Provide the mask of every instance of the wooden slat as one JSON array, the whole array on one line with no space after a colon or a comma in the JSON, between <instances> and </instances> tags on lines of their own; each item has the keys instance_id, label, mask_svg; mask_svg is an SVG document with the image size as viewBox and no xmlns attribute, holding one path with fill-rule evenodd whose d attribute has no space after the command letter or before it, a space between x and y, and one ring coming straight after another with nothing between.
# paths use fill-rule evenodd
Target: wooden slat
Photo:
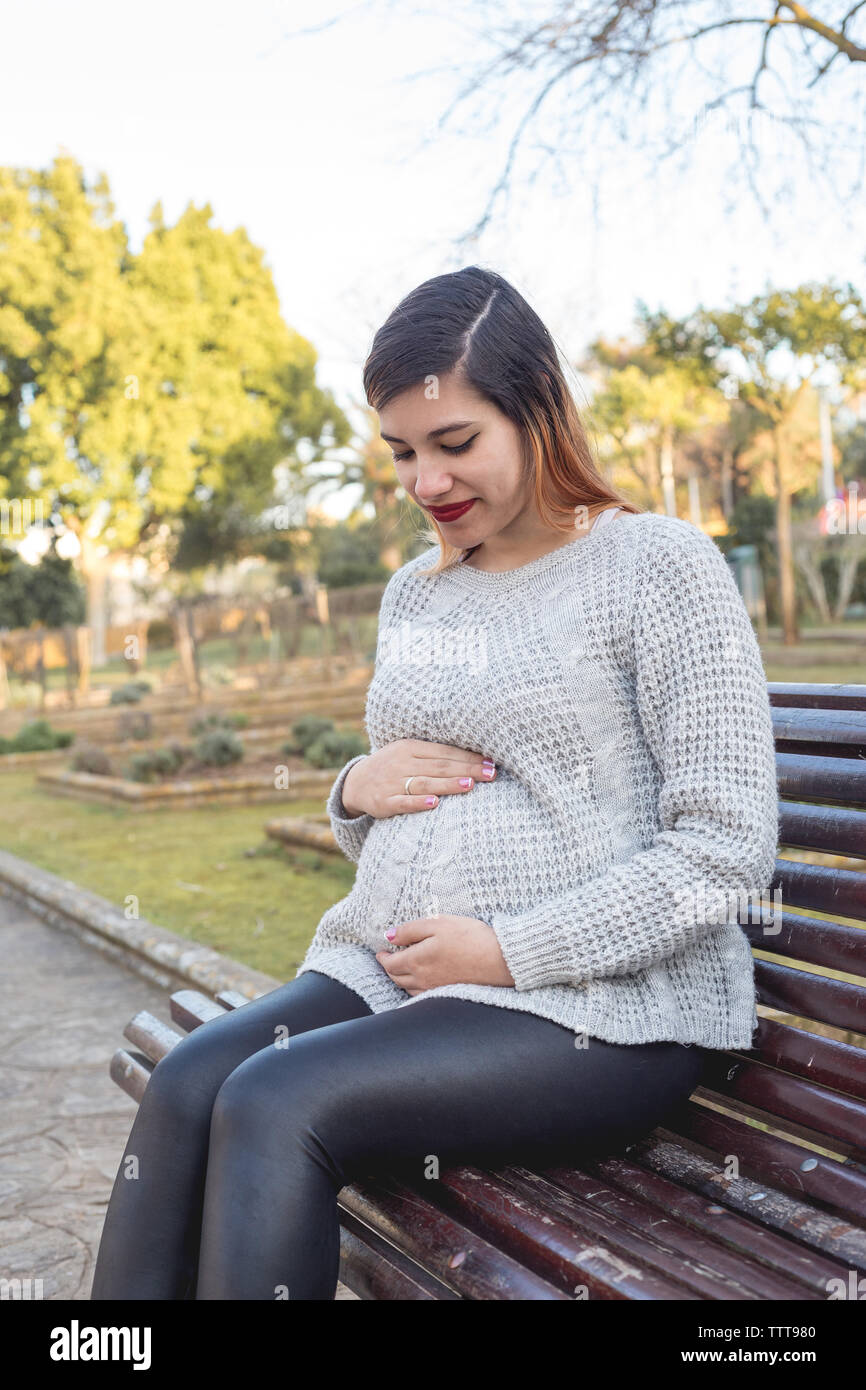
<instances>
[{"instance_id":1,"label":"wooden slat","mask_svg":"<svg viewBox=\"0 0 866 1390\"><path fill-rule=\"evenodd\" d=\"M866 1147L866 1107L862 1102L830 1089L747 1059L737 1061L723 1055L715 1057L708 1055L698 1091L724 1103L721 1097L742 1101L765 1112L767 1123L772 1123L772 1117L795 1121L822 1137L858 1148ZM832 1148L834 1143L830 1142L824 1146Z\"/></svg>"},{"instance_id":2,"label":"wooden slat","mask_svg":"<svg viewBox=\"0 0 866 1390\"><path fill-rule=\"evenodd\" d=\"M393 1178L374 1181L360 1181L344 1186L339 1195L340 1205L450 1287L462 1297L477 1300L564 1300L569 1296L455 1221L431 1202L420 1197L406 1185Z\"/></svg>"},{"instance_id":3,"label":"wooden slat","mask_svg":"<svg viewBox=\"0 0 866 1390\"><path fill-rule=\"evenodd\" d=\"M766 922L739 922L753 947L766 952L800 960L823 968L866 977L866 929L784 911L780 915L774 910L773 915L768 913Z\"/></svg>"},{"instance_id":4,"label":"wooden slat","mask_svg":"<svg viewBox=\"0 0 866 1390\"><path fill-rule=\"evenodd\" d=\"M171 994L169 1003L172 1020L178 1023L188 1032L214 1018L222 1016L226 1011L222 1006L201 992L184 988Z\"/></svg>"},{"instance_id":5,"label":"wooden slat","mask_svg":"<svg viewBox=\"0 0 866 1390\"><path fill-rule=\"evenodd\" d=\"M866 988L822 976L770 961L754 959L754 980L758 1002L766 1007L801 1017L823 1022L844 1030L848 1029L866 1034Z\"/></svg>"},{"instance_id":6,"label":"wooden slat","mask_svg":"<svg viewBox=\"0 0 866 1390\"><path fill-rule=\"evenodd\" d=\"M120 1049L112 1056L109 1068L110 1078L136 1102L140 1103L151 1074L152 1068L147 1058L140 1054Z\"/></svg>"},{"instance_id":7,"label":"wooden slat","mask_svg":"<svg viewBox=\"0 0 866 1390\"><path fill-rule=\"evenodd\" d=\"M591 1160L581 1165L597 1185L601 1183L640 1199L676 1222L700 1233L736 1262L735 1269L743 1262L743 1278L751 1279L755 1265L766 1276L774 1276L825 1297L829 1278L846 1278L847 1266L809 1249L741 1214L633 1161L631 1152ZM569 1168L545 1170L544 1176L570 1187L574 1180L574 1170ZM801 1296L797 1294L782 1293L768 1296L788 1298ZM586 1200L595 1201L595 1188Z\"/></svg>"},{"instance_id":8,"label":"wooden slat","mask_svg":"<svg viewBox=\"0 0 866 1390\"><path fill-rule=\"evenodd\" d=\"M753 1038L754 1048L745 1052L731 1052L731 1056L741 1055L830 1087L861 1100L866 1100L866 1050L801 1029L774 1019L761 1016Z\"/></svg>"},{"instance_id":9,"label":"wooden slat","mask_svg":"<svg viewBox=\"0 0 866 1390\"><path fill-rule=\"evenodd\" d=\"M866 921L866 872L806 864L791 860L776 859L772 887L781 889L783 902L789 906L829 913L834 917L845 917Z\"/></svg>"},{"instance_id":10,"label":"wooden slat","mask_svg":"<svg viewBox=\"0 0 866 1390\"><path fill-rule=\"evenodd\" d=\"M136 1014L124 1030L123 1036L139 1048L154 1064L167 1054L185 1035L177 1032L148 1012L142 1011Z\"/></svg>"},{"instance_id":11,"label":"wooden slat","mask_svg":"<svg viewBox=\"0 0 866 1390\"><path fill-rule=\"evenodd\" d=\"M215 998L217 1003L223 1005L225 1009L232 1011L252 1001L246 996L238 991L232 990L225 990L216 994Z\"/></svg>"},{"instance_id":12,"label":"wooden slat","mask_svg":"<svg viewBox=\"0 0 866 1390\"><path fill-rule=\"evenodd\" d=\"M773 1185L790 1189L859 1223L866 1221L866 1177L842 1163L746 1124L689 1100L676 1117L675 1132L723 1155L736 1155L742 1168L764 1178Z\"/></svg>"},{"instance_id":13,"label":"wooden slat","mask_svg":"<svg viewBox=\"0 0 866 1390\"><path fill-rule=\"evenodd\" d=\"M855 709L866 710L866 685L856 684L767 682L771 707L787 707L837 709Z\"/></svg>"},{"instance_id":14,"label":"wooden slat","mask_svg":"<svg viewBox=\"0 0 866 1390\"><path fill-rule=\"evenodd\" d=\"M799 752L786 752L776 749L775 760L778 792L780 797L809 801L822 801L866 807L866 762L853 758L835 758Z\"/></svg>"},{"instance_id":15,"label":"wooden slat","mask_svg":"<svg viewBox=\"0 0 866 1390\"><path fill-rule=\"evenodd\" d=\"M377 1235L347 1211L340 1208L340 1281L361 1299L381 1301L460 1301L459 1296Z\"/></svg>"},{"instance_id":16,"label":"wooden slat","mask_svg":"<svg viewBox=\"0 0 866 1390\"><path fill-rule=\"evenodd\" d=\"M779 845L845 856L866 857L866 812L853 809L810 804L806 802L781 801L779 807Z\"/></svg>"},{"instance_id":17,"label":"wooden slat","mask_svg":"<svg viewBox=\"0 0 866 1390\"><path fill-rule=\"evenodd\" d=\"M702 1194L714 1205L722 1205L829 1258L843 1262L846 1266L866 1270L866 1230L861 1222L828 1213L811 1203L796 1182L791 1184L793 1196L786 1192L774 1175L769 1181L762 1173L759 1180L746 1170L740 1149L723 1144L719 1151L711 1145L697 1147L694 1141L661 1128L629 1148L628 1158L679 1185ZM740 1176L728 1179L726 1157L732 1154L740 1159Z\"/></svg>"},{"instance_id":18,"label":"wooden slat","mask_svg":"<svg viewBox=\"0 0 866 1390\"><path fill-rule=\"evenodd\" d=\"M683 1285L695 1297L720 1301L803 1296L793 1282L732 1257L701 1235L671 1219L661 1220L656 1208L608 1187L574 1167L560 1184L551 1180L548 1174L510 1165L494 1173L458 1166L441 1173L437 1200L459 1219L533 1269L567 1288L584 1283L580 1267L588 1252L604 1252L615 1282L630 1270L644 1280L661 1277Z\"/></svg>"},{"instance_id":19,"label":"wooden slat","mask_svg":"<svg viewBox=\"0 0 866 1390\"><path fill-rule=\"evenodd\" d=\"M866 757L866 710L834 709L814 709L771 707L771 714L774 737L779 751L814 752L820 755L836 757Z\"/></svg>"}]
</instances>

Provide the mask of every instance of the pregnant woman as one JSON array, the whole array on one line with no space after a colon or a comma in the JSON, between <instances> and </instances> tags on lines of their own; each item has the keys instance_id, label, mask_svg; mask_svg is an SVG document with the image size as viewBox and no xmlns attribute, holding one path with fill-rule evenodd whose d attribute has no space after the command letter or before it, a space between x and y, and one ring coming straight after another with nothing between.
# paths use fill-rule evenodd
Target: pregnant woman
<instances>
[{"instance_id":1,"label":"pregnant woman","mask_svg":"<svg viewBox=\"0 0 866 1390\"><path fill-rule=\"evenodd\" d=\"M687 521L639 510L612 489L596 467L550 334L523 297L499 275L474 266L431 279L406 296L375 336L363 380L406 496L431 519L430 547L396 571L385 588L365 720L372 752L349 761L336 778L327 805L338 846L358 866L353 889L323 915L295 979L183 1038L155 1067L130 1134L106 1216L92 1299L333 1300L339 1274L338 1190L364 1175L399 1174L435 1189L436 1162L553 1164L620 1147L647 1133L685 1101L699 1080L708 1049L749 1048L757 1022L751 949L737 918L744 894L758 899L772 883L778 828L774 748L767 688L757 640L729 568L713 540Z\"/></svg>"}]
</instances>

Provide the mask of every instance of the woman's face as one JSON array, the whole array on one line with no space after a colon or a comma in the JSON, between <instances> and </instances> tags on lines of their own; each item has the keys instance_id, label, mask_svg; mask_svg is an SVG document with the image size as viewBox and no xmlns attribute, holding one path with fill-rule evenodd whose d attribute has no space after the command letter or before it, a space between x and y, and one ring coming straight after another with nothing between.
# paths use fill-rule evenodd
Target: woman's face
<instances>
[{"instance_id":1,"label":"woman's face","mask_svg":"<svg viewBox=\"0 0 866 1390\"><path fill-rule=\"evenodd\" d=\"M477 394L473 389L450 374L402 392L379 412L380 434L391 445L398 479L407 494L436 519L447 542L458 548L473 547L506 529L528 507L532 487L524 471L520 435L515 425L492 404ZM435 509L472 500L474 504L466 511L450 520Z\"/></svg>"}]
</instances>

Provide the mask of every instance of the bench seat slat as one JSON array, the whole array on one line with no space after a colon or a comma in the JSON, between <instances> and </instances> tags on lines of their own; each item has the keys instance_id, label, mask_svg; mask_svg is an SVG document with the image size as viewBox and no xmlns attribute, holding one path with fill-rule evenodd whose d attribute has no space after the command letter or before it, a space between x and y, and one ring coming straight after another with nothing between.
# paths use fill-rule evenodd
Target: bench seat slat
<instances>
[{"instance_id":1,"label":"bench seat slat","mask_svg":"<svg viewBox=\"0 0 866 1390\"><path fill-rule=\"evenodd\" d=\"M171 994L169 1002L171 1018L189 1032L203 1023L227 1013L226 1009L208 996L197 990L177 990Z\"/></svg>"},{"instance_id":2,"label":"bench seat slat","mask_svg":"<svg viewBox=\"0 0 866 1390\"><path fill-rule=\"evenodd\" d=\"M806 1248L782 1234L766 1228L759 1222L672 1180L633 1161L634 1148L624 1155L612 1155L583 1162L577 1180L584 1172L628 1194L637 1196L731 1252L732 1256L760 1266L768 1272L793 1280L821 1296L826 1296L827 1280L847 1275L847 1266ZM573 1168L545 1170L545 1176L569 1188L576 1179Z\"/></svg>"},{"instance_id":3,"label":"bench seat slat","mask_svg":"<svg viewBox=\"0 0 866 1390\"><path fill-rule=\"evenodd\" d=\"M124 1029L123 1036L139 1048L152 1063L156 1063L170 1051L186 1035L177 1032L147 1011L140 1011Z\"/></svg>"},{"instance_id":4,"label":"bench seat slat","mask_svg":"<svg viewBox=\"0 0 866 1390\"><path fill-rule=\"evenodd\" d=\"M492 1174L459 1166L441 1173L442 1194L437 1200L489 1238L537 1270L543 1257L550 1263L570 1250L577 1233L577 1263L565 1268L570 1280L579 1279L580 1245L606 1250L611 1261L682 1283L696 1296L715 1301L804 1297L802 1290L791 1280L763 1270L740 1257L731 1256L704 1235L685 1226L632 1195L614 1189L576 1167L564 1184L553 1181L543 1167L536 1172L510 1165ZM532 1229L539 1218L548 1225Z\"/></svg>"},{"instance_id":5,"label":"bench seat slat","mask_svg":"<svg viewBox=\"0 0 866 1390\"><path fill-rule=\"evenodd\" d=\"M419 1196L403 1183L391 1178L379 1181L361 1181L346 1185L340 1192L339 1204L410 1258L418 1262L462 1297L480 1300L518 1299L532 1301L569 1299L569 1295L542 1278L455 1221L431 1202Z\"/></svg>"},{"instance_id":6,"label":"bench seat slat","mask_svg":"<svg viewBox=\"0 0 866 1390\"><path fill-rule=\"evenodd\" d=\"M629 1149L629 1159L678 1184L703 1195L714 1205L723 1205L768 1229L788 1237L814 1252L843 1262L847 1267L866 1268L866 1228L862 1222L824 1211L808 1200L808 1195L792 1183L793 1193L787 1192L775 1173L769 1181L764 1173L754 1177L741 1161L738 1177L728 1177L726 1155L732 1154L742 1160L744 1156L735 1135L718 1133L718 1147L661 1127Z\"/></svg>"},{"instance_id":7,"label":"bench seat slat","mask_svg":"<svg viewBox=\"0 0 866 1390\"><path fill-rule=\"evenodd\" d=\"M459 1301L459 1296L412 1261L345 1210L341 1208L340 1253L340 1281L360 1298L367 1300L432 1301Z\"/></svg>"},{"instance_id":8,"label":"bench seat slat","mask_svg":"<svg viewBox=\"0 0 866 1390\"><path fill-rule=\"evenodd\" d=\"M109 1075L135 1102L140 1102L150 1078L152 1067L147 1058L138 1053L132 1053L124 1049L119 1049L114 1053L109 1066Z\"/></svg>"},{"instance_id":9,"label":"bench seat slat","mask_svg":"<svg viewBox=\"0 0 866 1390\"><path fill-rule=\"evenodd\" d=\"M741 1166L771 1184L795 1191L827 1209L837 1212L855 1224L866 1224L866 1175L836 1160L754 1127L690 1099L677 1115L675 1123L676 1134L689 1138L722 1156L735 1154ZM866 1260L866 1231L862 1231L863 1255Z\"/></svg>"}]
</instances>

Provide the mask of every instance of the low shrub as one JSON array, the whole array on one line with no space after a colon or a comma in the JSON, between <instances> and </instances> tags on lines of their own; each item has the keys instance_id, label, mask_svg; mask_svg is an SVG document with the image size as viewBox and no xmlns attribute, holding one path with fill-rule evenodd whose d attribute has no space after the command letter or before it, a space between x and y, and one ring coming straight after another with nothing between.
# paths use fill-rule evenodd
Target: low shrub
<instances>
[{"instance_id":1,"label":"low shrub","mask_svg":"<svg viewBox=\"0 0 866 1390\"><path fill-rule=\"evenodd\" d=\"M181 744L173 742L162 748L145 751L133 756L127 767L127 774L132 780L150 782L170 775L177 771L191 755L191 749Z\"/></svg>"},{"instance_id":2,"label":"low shrub","mask_svg":"<svg viewBox=\"0 0 866 1390\"><path fill-rule=\"evenodd\" d=\"M84 743L77 747L72 758L71 766L74 771L89 773L102 776L115 776L115 771L111 760L103 749L93 744Z\"/></svg>"},{"instance_id":3,"label":"low shrub","mask_svg":"<svg viewBox=\"0 0 866 1390\"><path fill-rule=\"evenodd\" d=\"M53 729L43 717L23 725L13 737L0 740L0 753L20 753L48 751L69 746L74 742L74 732Z\"/></svg>"},{"instance_id":4,"label":"low shrub","mask_svg":"<svg viewBox=\"0 0 866 1390\"><path fill-rule=\"evenodd\" d=\"M214 727L199 736L193 748L193 755L199 763L208 766L225 766L241 760L244 754L244 745L232 729L225 727Z\"/></svg>"},{"instance_id":5,"label":"low shrub","mask_svg":"<svg viewBox=\"0 0 866 1390\"><path fill-rule=\"evenodd\" d=\"M369 751L366 739L358 733L349 729L333 728L324 732L304 750L305 760L318 768L340 767L352 758Z\"/></svg>"},{"instance_id":6,"label":"low shrub","mask_svg":"<svg viewBox=\"0 0 866 1390\"><path fill-rule=\"evenodd\" d=\"M152 689L151 683L143 679L128 682L112 690L109 701L110 705L129 704L138 703L146 693L150 693Z\"/></svg>"},{"instance_id":7,"label":"low shrub","mask_svg":"<svg viewBox=\"0 0 866 1390\"><path fill-rule=\"evenodd\" d=\"M137 711L133 713L126 713L119 716L118 725L118 738L122 741L130 740L139 741L149 739L152 735L152 717L150 711Z\"/></svg>"},{"instance_id":8,"label":"low shrub","mask_svg":"<svg viewBox=\"0 0 866 1390\"><path fill-rule=\"evenodd\" d=\"M335 730L334 720L313 714L308 714L300 717L292 726L292 740L283 746L283 752L303 752L306 756L306 749L324 734Z\"/></svg>"},{"instance_id":9,"label":"low shrub","mask_svg":"<svg viewBox=\"0 0 866 1390\"><path fill-rule=\"evenodd\" d=\"M205 734L218 729L237 729L246 728L249 723L248 715L241 713L228 713L216 712L193 720L190 724L190 732L195 735Z\"/></svg>"}]
</instances>

